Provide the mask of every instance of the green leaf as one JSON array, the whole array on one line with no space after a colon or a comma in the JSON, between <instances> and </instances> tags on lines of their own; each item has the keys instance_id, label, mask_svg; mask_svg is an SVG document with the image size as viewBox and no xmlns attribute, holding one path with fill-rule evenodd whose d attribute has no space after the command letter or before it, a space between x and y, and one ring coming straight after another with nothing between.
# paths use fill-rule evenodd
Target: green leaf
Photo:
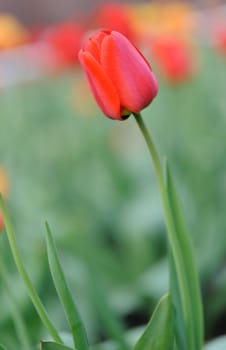
<instances>
[{"instance_id":1,"label":"green leaf","mask_svg":"<svg viewBox=\"0 0 226 350\"><path fill-rule=\"evenodd\" d=\"M186 349L191 350L186 343L186 336L191 339L192 348L196 350L201 350L203 343L203 317L201 296L197 272L192 247L190 240L190 236L187 229L183 214L170 171L168 166L166 167L167 185L167 189L168 197L177 238L177 246L181 253L180 256L180 267L183 278L184 284L182 289L178 282L178 272L176 264L172 253L170 260L170 271L172 300L175 306L176 315L175 316L175 323L178 346L181 350Z\"/></svg>"},{"instance_id":2,"label":"green leaf","mask_svg":"<svg viewBox=\"0 0 226 350\"><path fill-rule=\"evenodd\" d=\"M186 326L184 317L182 301L180 293L180 289L177 276L176 268L171 250L169 249L170 274L170 287L173 305L174 305L174 311L173 318L175 327L175 333L176 339L180 349L183 350L188 349L187 337L186 332Z\"/></svg>"},{"instance_id":3,"label":"green leaf","mask_svg":"<svg viewBox=\"0 0 226 350\"><path fill-rule=\"evenodd\" d=\"M18 306L14 296L13 289L11 285L8 280L8 272L5 266L4 260L3 260L0 255L0 275L2 278L4 286L7 292L8 297L10 301L10 306L11 310L12 318L17 335L20 342L21 348L23 348L23 350L27 350L31 349L31 348L28 331L26 328L25 323Z\"/></svg>"},{"instance_id":4,"label":"green leaf","mask_svg":"<svg viewBox=\"0 0 226 350\"><path fill-rule=\"evenodd\" d=\"M219 337L209 342L204 346L204 350L225 350L226 348L226 336L223 336Z\"/></svg>"},{"instance_id":5,"label":"green leaf","mask_svg":"<svg viewBox=\"0 0 226 350\"><path fill-rule=\"evenodd\" d=\"M47 245L48 259L51 273L54 283L57 292L60 300L64 308L71 330L75 347L79 350L88 350L88 345L87 338L84 326L76 306L75 305L71 293L67 284L66 279L59 260L56 249L54 241L49 227L46 222L47 235L46 237Z\"/></svg>"},{"instance_id":6,"label":"green leaf","mask_svg":"<svg viewBox=\"0 0 226 350\"><path fill-rule=\"evenodd\" d=\"M159 303L156 308L151 319L148 324L144 332L136 344L133 350L172 350L174 341L172 319L172 307L170 295L168 294L161 298Z\"/></svg>"},{"instance_id":7,"label":"green leaf","mask_svg":"<svg viewBox=\"0 0 226 350\"><path fill-rule=\"evenodd\" d=\"M40 349L43 350L73 350L73 349L64 345L57 343L53 342L49 342L48 341L44 342L41 342Z\"/></svg>"},{"instance_id":8,"label":"green leaf","mask_svg":"<svg viewBox=\"0 0 226 350\"><path fill-rule=\"evenodd\" d=\"M13 257L18 270L20 275L23 280L25 286L34 306L41 320L48 330L52 337L55 341L62 342L60 337L55 327L52 323L45 308L42 303L29 277L22 260L20 254L17 244L15 236L11 223L8 212L1 194L0 192L0 207L3 217L8 239Z\"/></svg>"}]
</instances>

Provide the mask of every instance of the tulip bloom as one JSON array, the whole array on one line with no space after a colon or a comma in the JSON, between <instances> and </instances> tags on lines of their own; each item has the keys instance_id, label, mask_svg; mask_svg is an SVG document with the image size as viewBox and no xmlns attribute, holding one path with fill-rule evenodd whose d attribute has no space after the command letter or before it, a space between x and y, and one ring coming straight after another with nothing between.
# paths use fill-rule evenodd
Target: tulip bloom
<instances>
[{"instance_id":1,"label":"tulip bloom","mask_svg":"<svg viewBox=\"0 0 226 350\"><path fill-rule=\"evenodd\" d=\"M157 81L148 62L135 46L130 43L128 39L118 32L105 30L107 31L101 31L95 34L87 40L84 46L79 52L79 58L87 77L91 89L97 103L105 115L112 119L123 120L127 118L131 113L137 113L150 104L153 99L157 94L158 90L158 86Z\"/></svg>"}]
</instances>

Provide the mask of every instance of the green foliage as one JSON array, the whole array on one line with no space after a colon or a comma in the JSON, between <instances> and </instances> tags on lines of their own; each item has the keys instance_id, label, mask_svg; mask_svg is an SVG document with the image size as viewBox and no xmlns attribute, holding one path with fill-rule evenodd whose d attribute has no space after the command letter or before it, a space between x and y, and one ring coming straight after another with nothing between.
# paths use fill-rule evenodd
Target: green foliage
<instances>
[{"instance_id":1,"label":"green foliage","mask_svg":"<svg viewBox=\"0 0 226 350\"><path fill-rule=\"evenodd\" d=\"M183 290L179 284L175 261L172 252L170 259L170 278L172 298L175 306L175 326L177 337L177 341L179 349L188 349L188 339L190 339L193 349L201 350L203 341L203 325L202 304L198 279L193 251L189 237L189 235L182 212L181 206L179 202L173 181L168 165L166 171L168 196L176 234L177 236L177 246L180 251L180 267L184 277L183 282Z\"/></svg>"},{"instance_id":2,"label":"green foliage","mask_svg":"<svg viewBox=\"0 0 226 350\"><path fill-rule=\"evenodd\" d=\"M51 321L48 314L39 297L29 277L24 264L21 258L19 250L17 244L15 236L11 223L8 212L5 205L1 193L0 196L0 209L3 216L5 226L10 247L16 266L26 288L28 294L41 320L53 338L61 343L61 339L55 327Z\"/></svg>"},{"instance_id":3,"label":"green foliage","mask_svg":"<svg viewBox=\"0 0 226 350\"><path fill-rule=\"evenodd\" d=\"M7 350L4 346L0 344L0 350Z\"/></svg>"},{"instance_id":4,"label":"green foliage","mask_svg":"<svg viewBox=\"0 0 226 350\"><path fill-rule=\"evenodd\" d=\"M134 121L130 119L123 123L111 122L102 116L84 117L77 107L73 107L72 87L78 74L73 71L66 74L2 91L0 95L0 143L1 155L0 166L4 166L9 174L10 192L8 202L18 244L26 267L38 292L57 325L63 329L67 328L59 302L52 289L42 232L43 221L47 218L57 234L55 238L60 247L62 262L68 278L72 295L76 295L76 301L83 317L91 343L107 337L109 332L102 328L99 315L99 303L92 302L99 296L92 287L87 262L95 264L98 271L94 281L101 279L102 294L107 295L109 307L120 320L125 321L131 315L142 314L147 318L159 298L168 288L165 236L161 206L154 176L147 166L147 159L144 147L140 145L139 133L135 130ZM225 95L225 62L221 61L208 50L202 50L200 59L202 68L192 82L179 87L172 87L162 82L159 96L145 112L145 119L153 134L160 152L166 154L170 160L190 228L202 284L208 338L214 335L213 326L225 308L226 287L224 271L226 240L225 200L226 196L225 177L226 170L225 153L226 106ZM44 329L33 308L27 301L27 296L13 264L5 234L0 239L1 256L7 267L9 282L17 304L26 324L29 324L29 337L36 342L43 338ZM0 328L1 340L9 349L20 348L12 335L11 312L8 306L8 292L0 279Z\"/></svg>"},{"instance_id":5,"label":"green foliage","mask_svg":"<svg viewBox=\"0 0 226 350\"><path fill-rule=\"evenodd\" d=\"M66 315L68 319L74 341L74 346L79 350L88 350L88 345L87 338L84 326L76 306L75 305L73 300L62 269L59 260L56 249L50 229L46 223L47 234L46 238L49 264L54 284L61 302L64 307Z\"/></svg>"},{"instance_id":6,"label":"green foliage","mask_svg":"<svg viewBox=\"0 0 226 350\"><path fill-rule=\"evenodd\" d=\"M11 285L8 280L8 272L6 267L0 255L0 276L2 279L5 288L8 294L9 304L12 316L12 318L17 335L20 344L22 349L25 350L30 350L31 346L28 331L27 333L26 325L22 316L21 310L19 308L16 301L15 300L15 292L13 292Z\"/></svg>"},{"instance_id":7,"label":"green foliage","mask_svg":"<svg viewBox=\"0 0 226 350\"><path fill-rule=\"evenodd\" d=\"M151 319L142 335L139 339L134 348L134 350L172 350L174 342L174 332L172 318L172 309L171 298L169 295L165 295L160 301L155 310Z\"/></svg>"},{"instance_id":8,"label":"green foliage","mask_svg":"<svg viewBox=\"0 0 226 350\"><path fill-rule=\"evenodd\" d=\"M42 341L40 347L41 350L73 350L73 349L58 343L52 342Z\"/></svg>"}]
</instances>

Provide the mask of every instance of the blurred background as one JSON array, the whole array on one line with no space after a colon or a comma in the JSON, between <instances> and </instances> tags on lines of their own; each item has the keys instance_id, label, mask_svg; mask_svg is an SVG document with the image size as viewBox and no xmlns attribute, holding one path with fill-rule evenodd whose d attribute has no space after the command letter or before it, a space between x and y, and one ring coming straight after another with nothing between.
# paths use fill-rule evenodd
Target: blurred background
<instances>
[{"instance_id":1,"label":"blurred background","mask_svg":"<svg viewBox=\"0 0 226 350\"><path fill-rule=\"evenodd\" d=\"M119 2L95 1L57 1L0 0L0 190L8 204L19 247L31 279L58 328L67 333L68 329L64 315L56 296L48 268L45 244L45 219L49 222L56 240L61 260L72 291L87 329L90 343L95 344L104 340L120 338L124 331L133 331L148 321L157 301L168 289L168 278L166 236L162 209L156 181L147 150L132 117L123 123L110 120L103 116L94 102L78 63L77 54L85 37L92 31L99 28L115 29L127 36L147 57L159 81L159 95L143 114L162 158L167 156L175 178L191 233L202 289L205 310L206 340L225 333L226 315L226 158L226 8L223 1L144 1L123 1ZM23 317L33 349L47 334L30 302L13 262L0 212L0 342L6 344L9 349L23 349L14 324L15 310Z\"/></svg>"}]
</instances>

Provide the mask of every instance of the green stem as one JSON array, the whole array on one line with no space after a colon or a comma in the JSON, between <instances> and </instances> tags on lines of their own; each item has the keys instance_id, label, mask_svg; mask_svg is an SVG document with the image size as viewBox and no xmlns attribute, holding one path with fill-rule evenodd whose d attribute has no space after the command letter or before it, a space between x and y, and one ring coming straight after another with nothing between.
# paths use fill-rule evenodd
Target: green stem
<instances>
[{"instance_id":1,"label":"green stem","mask_svg":"<svg viewBox=\"0 0 226 350\"><path fill-rule=\"evenodd\" d=\"M4 262L0 255L0 274L2 277L5 289L6 289L10 301L10 305L12 312L12 319L13 319L16 332L22 346L23 350L30 350L31 348L30 339L29 341L28 333L26 330L25 324L23 319L18 309L18 306L12 292L12 289L9 283L8 278L8 273L5 266Z\"/></svg>"},{"instance_id":2,"label":"green stem","mask_svg":"<svg viewBox=\"0 0 226 350\"><path fill-rule=\"evenodd\" d=\"M186 296L186 291L184 291L186 284L185 277L183 271L182 265L183 260L177 238L173 219L169 202L168 196L165 185L164 178L160 162L155 146L149 133L144 123L140 113L134 113L134 116L139 127L143 135L149 150L150 154L152 158L156 174L161 196L165 217L169 240L175 262L179 285L182 292L181 294L183 311L186 316L186 322L189 318L190 310L188 300ZM189 336L189 348L192 349L192 340Z\"/></svg>"},{"instance_id":3,"label":"green stem","mask_svg":"<svg viewBox=\"0 0 226 350\"><path fill-rule=\"evenodd\" d=\"M0 193L0 208L2 212L8 238L12 253L18 270L22 278L27 289L27 291L38 314L43 323L48 330L53 339L57 342L63 344L63 342L58 334L58 333L54 326L50 320L46 311L39 297L36 292L26 271L21 258L17 245L14 233L10 221L8 213L1 195Z\"/></svg>"}]
</instances>

